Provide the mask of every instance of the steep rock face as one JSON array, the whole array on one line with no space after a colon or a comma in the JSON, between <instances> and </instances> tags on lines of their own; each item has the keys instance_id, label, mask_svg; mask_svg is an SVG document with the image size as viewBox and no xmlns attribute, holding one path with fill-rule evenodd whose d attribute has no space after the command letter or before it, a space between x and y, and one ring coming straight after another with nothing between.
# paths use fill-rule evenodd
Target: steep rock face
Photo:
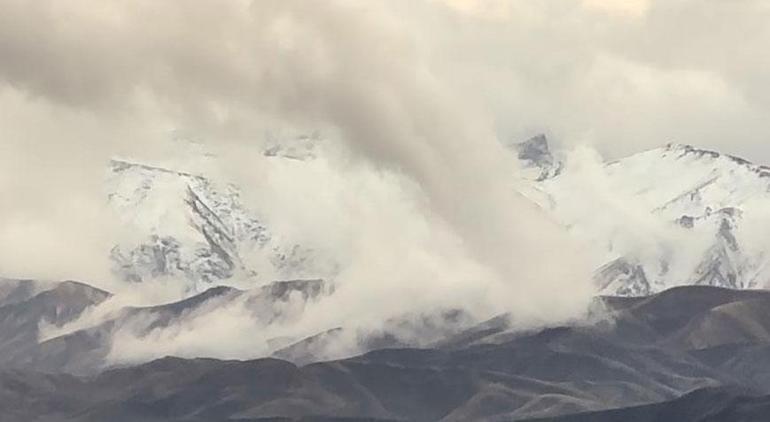
<instances>
[{"instance_id":1,"label":"steep rock face","mask_svg":"<svg viewBox=\"0 0 770 422\"><path fill-rule=\"evenodd\" d=\"M742 262L741 252L736 239L732 231L732 225L729 220L723 219L717 232L715 241L706 252L703 259L696 268L693 275L692 284L734 288L751 287L742 283L745 268Z\"/></svg>"},{"instance_id":2,"label":"steep rock face","mask_svg":"<svg viewBox=\"0 0 770 422\"><path fill-rule=\"evenodd\" d=\"M552 153L547 139L545 135L539 134L521 143L514 143L508 146L516 151L519 159L524 163L526 167L538 170L535 180L542 181L559 175L562 169L562 162L556 159Z\"/></svg>"},{"instance_id":3,"label":"steep rock face","mask_svg":"<svg viewBox=\"0 0 770 422\"><path fill-rule=\"evenodd\" d=\"M609 291L622 296L644 296L650 294L652 289L645 273L643 266L637 263L630 262L626 259L621 257L614 260L598 269L594 277L599 284L600 291Z\"/></svg>"}]
</instances>

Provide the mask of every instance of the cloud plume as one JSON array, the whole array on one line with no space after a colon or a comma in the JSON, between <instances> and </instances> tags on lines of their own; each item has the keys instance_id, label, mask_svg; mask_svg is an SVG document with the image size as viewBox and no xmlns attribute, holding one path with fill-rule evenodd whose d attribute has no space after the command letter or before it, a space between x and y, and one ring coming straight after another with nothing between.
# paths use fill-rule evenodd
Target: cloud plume
<instances>
[{"instance_id":1,"label":"cloud plume","mask_svg":"<svg viewBox=\"0 0 770 422\"><path fill-rule=\"evenodd\" d=\"M115 3L81 0L71 2L0 0L0 105L9 112L0 117L0 189L5 200L0 209L0 270L18 276L109 279L105 252L123 232L105 207L101 183L106 160L116 155L157 160L173 159L177 152L163 140L172 129L192 134L227 158L220 175L239 183L252 204L274 199L268 211L277 225L304 227L307 242L323 243L322 222L339 229L327 236L327 246L346 258L338 299L363 302L410 290L408 310L437 295L459 301L475 289L481 308L510 311L522 319L560 319L580 314L592 293L585 257L556 224L514 190L510 178L517 165L499 141L546 130L561 144L592 143L609 158L674 140L770 159L765 143L770 102L765 58L755 54L770 36L762 23L770 12L760 1L723 2L682 0L617 2L601 1L332 1L309 3L297 0L159 2L144 0ZM244 152L260 142L266 129L277 126L319 129L337 144L337 153L297 172L296 179L271 172L270 166ZM715 17L727 14L731 24L713 32ZM320 208L316 213L299 211L298 205ZM400 306L396 299L381 304L388 309ZM306 193L302 200L284 192Z\"/></svg>"}]
</instances>

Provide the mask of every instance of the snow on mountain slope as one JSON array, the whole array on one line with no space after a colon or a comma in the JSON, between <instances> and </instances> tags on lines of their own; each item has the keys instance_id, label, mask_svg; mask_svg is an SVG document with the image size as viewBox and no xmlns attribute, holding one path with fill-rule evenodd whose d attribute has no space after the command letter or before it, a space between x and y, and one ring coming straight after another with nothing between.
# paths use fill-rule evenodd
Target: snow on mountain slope
<instances>
[{"instance_id":1,"label":"snow on mountain slope","mask_svg":"<svg viewBox=\"0 0 770 422\"><path fill-rule=\"evenodd\" d=\"M114 159L110 164L108 179L109 202L125 223L136 229L138 241L124 241L113 248L111 255L115 270L123 279L136 282L161 277L180 277L188 280L191 291L201 291L215 283L236 277L241 280L250 278L263 282L273 279L288 279L326 277L330 275L328 265L321 270L313 261L313 251L298 245L284 242L278 234L272 233L258 216L258 212L243 205L239 188L231 184L220 183L206 176L146 164Z\"/></svg>"},{"instance_id":2,"label":"snow on mountain slope","mask_svg":"<svg viewBox=\"0 0 770 422\"><path fill-rule=\"evenodd\" d=\"M545 136L539 135L521 144L509 144L523 164L515 187L566 226L571 233L589 246L596 270L595 277L602 294L644 295L682 284L710 285L737 288L767 287L770 276L769 250L763 227L770 227L770 169L739 158L686 145L672 144L609 162L585 148L569 152L552 150ZM257 210L244 206L239 188L208 176L118 159L111 161L108 182L110 203L138 234L138 239L116 245L111 254L117 273L127 280L139 281L162 277L180 277L189 281L191 291L201 291L216 283L230 279L266 281L277 279L328 278L334 275L334 265L320 264L309 248L282 239L280 233L272 232ZM264 157L303 165L318 156L319 135L293 136L267 146ZM218 159L208 154L206 160Z\"/></svg>"},{"instance_id":3,"label":"snow on mountain slope","mask_svg":"<svg viewBox=\"0 0 770 422\"><path fill-rule=\"evenodd\" d=\"M770 168L753 164L743 159L686 145L672 144L606 163L592 151L582 148L565 155L563 171L546 173L554 161L522 159L522 151L532 151L531 140L516 147L525 168L537 167L546 177L533 178L524 173L519 183L520 190L563 223L576 236L592 246L597 268L595 275L600 288L606 294L643 295L681 284L709 285L736 288L766 287L770 278L768 254L770 246L763 231L770 221ZM550 156L548 148L539 147Z\"/></svg>"},{"instance_id":4,"label":"snow on mountain slope","mask_svg":"<svg viewBox=\"0 0 770 422\"><path fill-rule=\"evenodd\" d=\"M758 194L766 194L770 185L770 168L758 166L739 158L699 149L686 145L670 144L664 147L648 151L607 164L607 170L610 177L624 184L627 191L632 191L656 213L671 219L683 216L702 216L711 211L742 205Z\"/></svg>"}]
</instances>

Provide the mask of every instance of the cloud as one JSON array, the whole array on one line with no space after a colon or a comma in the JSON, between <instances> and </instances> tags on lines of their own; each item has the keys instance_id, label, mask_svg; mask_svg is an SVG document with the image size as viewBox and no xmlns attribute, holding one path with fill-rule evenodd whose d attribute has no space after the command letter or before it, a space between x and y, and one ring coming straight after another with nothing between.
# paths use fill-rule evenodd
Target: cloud
<instances>
[{"instance_id":1,"label":"cloud","mask_svg":"<svg viewBox=\"0 0 770 422\"><path fill-rule=\"evenodd\" d=\"M406 73L425 90L431 82L449 88L453 95L486 110L501 136L522 136L545 128L563 143L591 142L613 157L672 140L720 148L768 161L770 156L762 141L767 138L768 88L763 47L770 35L764 23L770 10L760 1L721 2L717 1L490 1L369 2L365 4L337 1L311 7L293 2L231 2L225 6L205 1L191 1L183 7L137 0L118 5L82 0L63 5L50 2L30 4L16 0L3 0L0 75L14 89L75 107L86 107L107 114L134 112L153 103L168 123L202 132L216 128L230 137L247 137L255 119L269 109L286 118L286 108L296 107L293 118L329 119L311 111L350 85L362 93L373 85L383 88L390 82L407 89L409 80L385 79Z\"/></svg>"},{"instance_id":2,"label":"cloud","mask_svg":"<svg viewBox=\"0 0 770 422\"><path fill-rule=\"evenodd\" d=\"M521 138L544 129L563 145L590 143L610 158L674 140L770 159L765 143L770 92L763 51L770 35L764 23L770 10L759 1L732 2L673 0L613 2L605 1L328 1L311 4L299 0L158 2L143 0L107 4L91 0L65 2L0 0L0 103L4 109L0 179L3 198L14 198L0 206L0 266L5 272L53 277L109 278L100 254L122 233L102 205L103 164L113 155L164 160L178 153L163 140L172 129L194 134L228 157L221 176L241 182L254 204L270 195L272 219L293 235L337 251L348 260L338 298L348 298L349 311L370 312L369 301L391 310L402 306L398 295L409 292L408 308L432 301L437 292L458 301L483 279L476 301L491 309L510 309L523 319L564 318L581 313L592 293L585 259L577 245L528 201L515 195L509 178L517 165L498 139ZM320 129L341 148L337 156L310 167L296 180L240 155L273 125Z\"/></svg>"},{"instance_id":3,"label":"cloud","mask_svg":"<svg viewBox=\"0 0 770 422\"><path fill-rule=\"evenodd\" d=\"M584 0L583 4L586 8L593 9L622 16L633 17L637 18L645 15L649 10L651 3L649 0Z\"/></svg>"}]
</instances>

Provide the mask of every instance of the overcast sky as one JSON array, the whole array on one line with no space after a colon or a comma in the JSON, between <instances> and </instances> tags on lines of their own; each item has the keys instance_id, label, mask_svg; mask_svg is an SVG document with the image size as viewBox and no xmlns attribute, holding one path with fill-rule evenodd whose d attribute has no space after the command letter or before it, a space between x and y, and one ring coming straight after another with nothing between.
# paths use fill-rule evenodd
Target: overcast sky
<instances>
[{"instance_id":1,"label":"overcast sky","mask_svg":"<svg viewBox=\"0 0 770 422\"><path fill-rule=\"evenodd\" d=\"M770 55L766 47L770 41L770 4L762 0L540 0L466 0L333 2L256 1L160 3L150 1L106 2L79 0L66 2L3 0L0 21L0 81L6 86L2 108L13 107L13 93L31 100L104 115L148 115L138 119L150 126L203 130L197 125L246 131L241 117L270 112L285 117L287 104L302 99L303 85L315 82L373 85L396 65L455 97L474 103L473 108L487 114L501 137L521 137L543 130L561 143L593 143L610 155L625 154L671 141L714 147L769 163L767 118L770 105ZM345 67L363 65L371 80L339 79L354 73Z\"/></svg>"}]
</instances>

